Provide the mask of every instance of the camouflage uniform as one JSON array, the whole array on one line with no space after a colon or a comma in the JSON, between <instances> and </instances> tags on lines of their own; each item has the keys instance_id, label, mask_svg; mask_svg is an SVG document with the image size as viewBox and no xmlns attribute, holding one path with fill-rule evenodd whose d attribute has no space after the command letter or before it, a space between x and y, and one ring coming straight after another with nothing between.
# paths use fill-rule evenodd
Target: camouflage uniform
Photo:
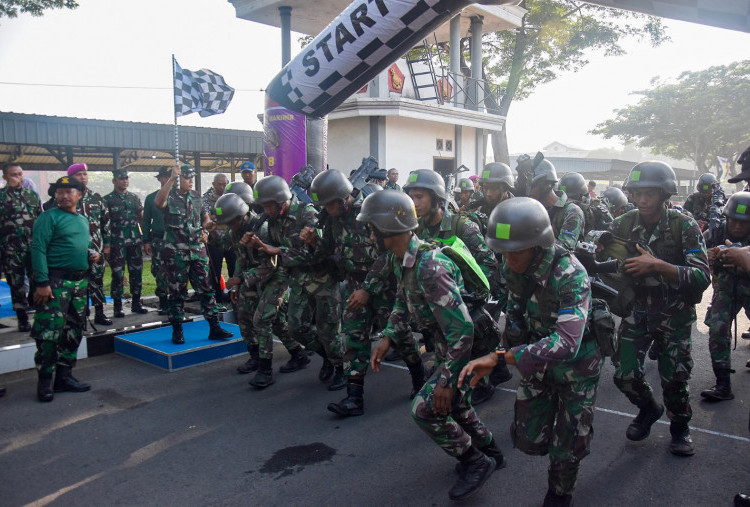
<instances>
[{"instance_id":1,"label":"camouflage uniform","mask_svg":"<svg viewBox=\"0 0 750 507\"><path fill-rule=\"evenodd\" d=\"M683 206L685 210L691 213L696 220L702 220L707 222L709 219L709 210L712 203L711 197L704 199L700 192L695 192L688 196Z\"/></svg>"},{"instance_id":2,"label":"camouflage uniform","mask_svg":"<svg viewBox=\"0 0 750 507\"><path fill-rule=\"evenodd\" d=\"M143 210L140 199L133 193L127 191L121 194L114 191L104 197L104 201L108 208L111 228L109 264L112 271L112 281L111 294L113 299L121 300L123 296L124 274L126 262L128 267L130 292L134 300L140 300L142 285L142 273L143 263L142 238L140 226Z\"/></svg>"},{"instance_id":3,"label":"camouflage uniform","mask_svg":"<svg viewBox=\"0 0 750 507\"><path fill-rule=\"evenodd\" d=\"M77 353L86 323L85 313L88 282L88 250L91 246L88 221L85 217L53 207L39 216L35 224L31 248L35 281L38 286L50 285L53 297L44 305L37 305L32 333L36 340L37 348L35 362L40 378L51 378L58 365L71 368L75 365Z\"/></svg>"},{"instance_id":4,"label":"camouflage uniform","mask_svg":"<svg viewBox=\"0 0 750 507\"><path fill-rule=\"evenodd\" d=\"M98 261L90 264L88 291L93 305L98 308L103 306L105 302L103 286L103 278L105 269L104 256L102 252L104 245L109 243L110 231L108 208L100 194L94 192L87 188L78 203L77 208L78 213L88 219L92 247L100 256Z\"/></svg>"},{"instance_id":5,"label":"camouflage uniform","mask_svg":"<svg viewBox=\"0 0 750 507\"><path fill-rule=\"evenodd\" d=\"M0 247L3 252L3 270L10 288L13 307L15 311L24 310L28 307L28 301L25 289L25 277L28 276L30 281L30 292L34 292L31 257L31 241L34 222L41 213L40 201L38 196L34 191L24 188L16 189L7 186L0 190Z\"/></svg>"},{"instance_id":6,"label":"camouflage uniform","mask_svg":"<svg viewBox=\"0 0 750 507\"><path fill-rule=\"evenodd\" d=\"M457 382L460 371L468 362L473 340L473 324L460 293L463 287L461 272L453 262L437 250L432 249L416 237L412 236L402 261L390 254L392 270L398 281L398 292L394 307L383 335L391 339L407 331L410 316L414 317L420 329L435 329L436 345L435 371L414 399L411 408L411 414L418 426L448 454L457 458L468 453L473 445L480 448L490 445L493 439L492 433L480 420L471 404L468 383L458 390ZM437 385L452 388L453 394L450 413L446 415L438 415L434 410L432 394Z\"/></svg>"},{"instance_id":7,"label":"camouflage uniform","mask_svg":"<svg viewBox=\"0 0 750 507\"><path fill-rule=\"evenodd\" d=\"M167 284L170 323L179 323L184 321L184 299L187 293L188 279L200 297L201 309L205 318L218 318L218 311L208 279L207 258L205 247L201 240L202 231L201 210L202 209L200 196L194 191L181 195L176 188L172 188L168 195L165 207L161 209L165 224L164 245L161 251L161 258L167 277Z\"/></svg>"},{"instance_id":8,"label":"camouflage uniform","mask_svg":"<svg viewBox=\"0 0 750 507\"><path fill-rule=\"evenodd\" d=\"M583 239L584 231L584 215L582 209L569 200L564 192L556 191L555 193L558 197L558 201L550 208L547 209L556 239L559 242L566 248L572 251L575 249L577 242Z\"/></svg>"},{"instance_id":9,"label":"camouflage uniform","mask_svg":"<svg viewBox=\"0 0 750 507\"><path fill-rule=\"evenodd\" d=\"M507 292L506 282L503 277L502 272L502 257L500 253L495 252L495 256L497 260L497 267L488 278L490 285L490 294L497 302L493 312L493 316L497 321L500 317L499 313L504 310L507 304ZM508 191L505 198L494 204L490 205L482 195L476 213L482 223L482 230L486 232L488 218L494 208L499 203L514 197L513 193Z\"/></svg>"},{"instance_id":10,"label":"camouflage uniform","mask_svg":"<svg viewBox=\"0 0 750 507\"><path fill-rule=\"evenodd\" d=\"M396 183L397 184L392 184L388 181L387 181L384 186L384 189L387 190L393 190L402 191L402 190L401 186Z\"/></svg>"},{"instance_id":11,"label":"camouflage uniform","mask_svg":"<svg viewBox=\"0 0 750 507\"><path fill-rule=\"evenodd\" d=\"M151 272L155 279L156 285L155 294L159 299L159 303L160 309L166 309L168 292L167 287L167 274L164 270L161 256L161 252L164 246L164 237L165 229L163 215L159 209L155 205L155 200L158 190L148 195L144 202L143 225L143 244L147 243L151 245Z\"/></svg>"},{"instance_id":12,"label":"camouflage uniform","mask_svg":"<svg viewBox=\"0 0 750 507\"><path fill-rule=\"evenodd\" d=\"M530 455L549 455L550 461L548 472L549 490L558 495L571 495L575 487L580 462L589 452L593 430L592 426L597 389L603 360L593 335L584 333L589 313L590 301L590 285L586 271L575 257L568 254L561 245L557 244L546 249L542 258L530 274L517 274L506 267L502 269L509 286L508 319L525 322L529 335L527 344L516 345L511 349L522 377L516 395L514 422L510 428L515 447Z\"/></svg>"},{"instance_id":13,"label":"camouflage uniform","mask_svg":"<svg viewBox=\"0 0 750 507\"><path fill-rule=\"evenodd\" d=\"M610 229L616 235L648 246L656 257L678 267L679 279L677 283L651 276L636 279L634 286L636 294L633 312L621 322L617 349L613 359L616 369L613 381L631 402L640 407L653 400L653 392L644 375L645 356L652 342L656 342L658 353L658 366L668 418L673 422L688 424L692 415L689 399L688 382L693 365L691 354L691 326L696 320L695 305L685 299L685 294L700 294L708 287L710 279L705 243L696 221L676 211L665 208L657 225L653 229L642 223L638 211L632 211L615 219ZM682 238L674 238L670 230L670 220L681 220ZM632 230L619 230L623 219L632 224Z\"/></svg>"},{"instance_id":14,"label":"camouflage uniform","mask_svg":"<svg viewBox=\"0 0 750 507\"><path fill-rule=\"evenodd\" d=\"M340 366L342 362L342 349L341 338L338 332L341 313L341 298L336 280L328 270L329 266L324 261L315 258L313 249L304 244L299 237L300 231L305 227L316 227L317 215L312 205L301 203L295 197L291 202L288 211L275 219L270 219L268 229L270 244L281 249L280 262L289 276L290 285L289 304L287 315L289 330L292 339L301 343L308 349L326 356L334 366ZM312 306L315 316L317 333L313 331L306 317L308 306ZM261 358L265 357L261 349Z\"/></svg>"},{"instance_id":15,"label":"camouflage uniform","mask_svg":"<svg viewBox=\"0 0 750 507\"><path fill-rule=\"evenodd\" d=\"M570 199L583 211L584 219L584 234L592 230L602 231L607 229L613 221L613 218L607 207L598 198L591 198L587 196L583 196L581 200Z\"/></svg>"},{"instance_id":16,"label":"camouflage uniform","mask_svg":"<svg viewBox=\"0 0 750 507\"><path fill-rule=\"evenodd\" d=\"M226 248L223 239L227 234L229 228L225 225L217 224L215 229L209 236L209 240L207 246L207 250L209 257L209 274L212 285L216 294L222 293L220 282L224 259L226 259L228 276L233 278L235 271L235 265L237 260L234 248ZM215 211L214 209L216 201L220 196L216 195L213 186L202 195L203 213L208 214L215 222Z\"/></svg>"}]
</instances>

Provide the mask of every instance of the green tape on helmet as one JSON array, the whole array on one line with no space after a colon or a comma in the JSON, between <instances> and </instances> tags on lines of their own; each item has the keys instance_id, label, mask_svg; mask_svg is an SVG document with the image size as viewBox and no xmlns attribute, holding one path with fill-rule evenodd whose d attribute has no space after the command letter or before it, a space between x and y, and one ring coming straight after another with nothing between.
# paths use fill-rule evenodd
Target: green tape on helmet
<instances>
[{"instance_id":1,"label":"green tape on helmet","mask_svg":"<svg viewBox=\"0 0 750 507\"><path fill-rule=\"evenodd\" d=\"M561 185L559 188L560 191L564 192L566 191L566 187L565 185Z\"/></svg>"},{"instance_id":2,"label":"green tape on helmet","mask_svg":"<svg viewBox=\"0 0 750 507\"><path fill-rule=\"evenodd\" d=\"M317 193L312 193L312 199L317 202L319 201L319 199Z\"/></svg>"},{"instance_id":3,"label":"green tape on helmet","mask_svg":"<svg viewBox=\"0 0 750 507\"><path fill-rule=\"evenodd\" d=\"M636 181L636 182L640 180L641 172L642 171L633 171L630 179L632 181Z\"/></svg>"},{"instance_id":4,"label":"green tape on helmet","mask_svg":"<svg viewBox=\"0 0 750 507\"><path fill-rule=\"evenodd\" d=\"M704 184L703 186L702 184L702 189L704 190L708 190L710 189L710 185Z\"/></svg>"},{"instance_id":5,"label":"green tape on helmet","mask_svg":"<svg viewBox=\"0 0 750 507\"><path fill-rule=\"evenodd\" d=\"M416 173L412 173L409 178L409 182L416 182L418 179L418 174Z\"/></svg>"},{"instance_id":6,"label":"green tape on helmet","mask_svg":"<svg viewBox=\"0 0 750 507\"><path fill-rule=\"evenodd\" d=\"M490 170L485 170L484 172L483 170L482 177L484 179L489 179L490 177Z\"/></svg>"},{"instance_id":7,"label":"green tape on helmet","mask_svg":"<svg viewBox=\"0 0 750 507\"><path fill-rule=\"evenodd\" d=\"M736 209L736 213L739 214L747 214L747 205L742 204L738 204Z\"/></svg>"},{"instance_id":8,"label":"green tape on helmet","mask_svg":"<svg viewBox=\"0 0 750 507\"><path fill-rule=\"evenodd\" d=\"M256 191L254 188L253 192L255 200L259 198L259 194L257 189Z\"/></svg>"},{"instance_id":9,"label":"green tape on helmet","mask_svg":"<svg viewBox=\"0 0 750 507\"><path fill-rule=\"evenodd\" d=\"M510 236L510 224L498 223L496 226L496 239L503 239L508 240Z\"/></svg>"},{"instance_id":10,"label":"green tape on helmet","mask_svg":"<svg viewBox=\"0 0 750 507\"><path fill-rule=\"evenodd\" d=\"M218 207L214 210L216 211L216 215L218 216L222 215L223 211L221 207Z\"/></svg>"}]
</instances>

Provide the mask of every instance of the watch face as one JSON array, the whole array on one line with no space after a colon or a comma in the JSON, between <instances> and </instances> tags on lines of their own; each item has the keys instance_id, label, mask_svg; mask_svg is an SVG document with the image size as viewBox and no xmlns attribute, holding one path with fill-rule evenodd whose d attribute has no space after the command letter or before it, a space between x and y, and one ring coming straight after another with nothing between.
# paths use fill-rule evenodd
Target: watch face
<instances>
[{"instance_id":1,"label":"watch face","mask_svg":"<svg viewBox=\"0 0 750 507\"><path fill-rule=\"evenodd\" d=\"M441 387L447 387L448 383L448 381L445 377L439 379L438 384Z\"/></svg>"}]
</instances>

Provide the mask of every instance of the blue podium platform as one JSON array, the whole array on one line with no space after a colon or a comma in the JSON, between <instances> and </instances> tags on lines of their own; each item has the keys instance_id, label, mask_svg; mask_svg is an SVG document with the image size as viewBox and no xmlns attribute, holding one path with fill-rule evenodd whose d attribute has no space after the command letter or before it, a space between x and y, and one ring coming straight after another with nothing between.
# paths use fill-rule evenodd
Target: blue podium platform
<instances>
[{"instance_id":1,"label":"blue podium platform","mask_svg":"<svg viewBox=\"0 0 750 507\"><path fill-rule=\"evenodd\" d=\"M171 342L172 326L115 336L114 341L115 352L152 365L168 371L173 371L246 353L247 349L237 325L221 323L223 328L233 333L234 337L223 340L208 340L209 326L205 320L200 320L183 324L183 331L186 343L178 346Z\"/></svg>"}]
</instances>

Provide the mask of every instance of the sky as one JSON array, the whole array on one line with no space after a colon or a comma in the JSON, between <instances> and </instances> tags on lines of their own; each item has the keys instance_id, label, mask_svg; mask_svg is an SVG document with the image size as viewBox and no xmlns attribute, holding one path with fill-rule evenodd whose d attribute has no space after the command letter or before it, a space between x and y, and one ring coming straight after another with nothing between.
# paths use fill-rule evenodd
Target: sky
<instances>
[{"instance_id":1,"label":"sky","mask_svg":"<svg viewBox=\"0 0 750 507\"><path fill-rule=\"evenodd\" d=\"M204 118L194 114L179 118L180 125L251 130L262 130L257 115L263 112L263 89L281 67L281 47L279 29L236 18L234 8L227 0L79 0L79 9L48 11L41 19L25 15L12 19L0 19L0 111L167 124L173 123L171 54L175 55L182 68L193 70L208 68L220 74L237 90L227 113ZM657 49L645 43L627 42L627 56L607 57L592 53L589 65L577 73L569 73L541 87L528 100L514 102L507 119L510 153L534 152L553 141L584 149L619 147L617 140L606 140L588 133L596 124L611 117L613 110L637 101L632 91L648 88L652 77L673 78L683 71L696 70L750 58L750 34L665 19L672 41ZM301 50L293 34L292 55Z\"/></svg>"}]
</instances>

